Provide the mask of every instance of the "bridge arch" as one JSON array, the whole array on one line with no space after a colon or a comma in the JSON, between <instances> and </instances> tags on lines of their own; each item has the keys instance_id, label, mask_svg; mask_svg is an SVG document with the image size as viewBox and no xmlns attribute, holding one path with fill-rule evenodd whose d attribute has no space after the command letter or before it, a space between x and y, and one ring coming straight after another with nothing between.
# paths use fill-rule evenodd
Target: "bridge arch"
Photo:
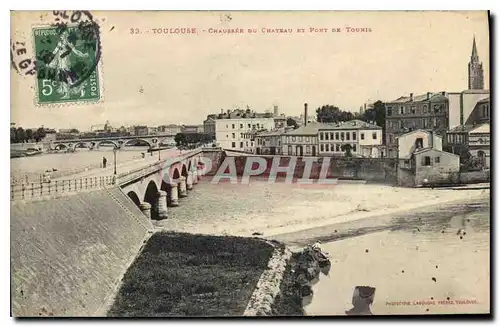
<instances>
[{"instance_id":1,"label":"bridge arch","mask_svg":"<svg viewBox=\"0 0 500 327\"><path fill-rule=\"evenodd\" d=\"M118 147L118 146L117 142L116 142L112 140L100 140L102 141L97 141L94 146L96 149L100 147L101 144L112 144L116 147Z\"/></svg>"},{"instance_id":2,"label":"bridge arch","mask_svg":"<svg viewBox=\"0 0 500 327\"><path fill-rule=\"evenodd\" d=\"M66 149L69 147L65 144L63 143L59 143L54 146L54 150L57 150Z\"/></svg>"},{"instance_id":3,"label":"bridge arch","mask_svg":"<svg viewBox=\"0 0 500 327\"><path fill-rule=\"evenodd\" d=\"M150 180L147 187L146 186L146 191L144 191L144 202L148 202L151 206L155 206L154 205L158 196L158 187L155 182L154 180Z\"/></svg>"},{"instance_id":4,"label":"bridge arch","mask_svg":"<svg viewBox=\"0 0 500 327\"><path fill-rule=\"evenodd\" d=\"M129 139L123 142L121 145L123 147L127 146L128 143L135 141L140 141L144 143L148 143L147 144L150 148L152 145L152 143L144 139L140 138L135 138L133 139Z\"/></svg>"},{"instance_id":5,"label":"bridge arch","mask_svg":"<svg viewBox=\"0 0 500 327\"><path fill-rule=\"evenodd\" d=\"M86 142L77 142L79 143L72 144L72 148L74 149L81 148L85 148L90 149L92 147L90 143ZM80 145L84 145L84 147L79 147Z\"/></svg>"},{"instance_id":6,"label":"bridge arch","mask_svg":"<svg viewBox=\"0 0 500 327\"><path fill-rule=\"evenodd\" d=\"M188 175L188 169L186 165L186 164L183 163L182 166L181 175L185 177L189 176Z\"/></svg>"},{"instance_id":7,"label":"bridge arch","mask_svg":"<svg viewBox=\"0 0 500 327\"><path fill-rule=\"evenodd\" d=\"M127 194L128 197L139 207L141 202L138 195L133 191L129 191Z\"/></svg>"}]
</instances>

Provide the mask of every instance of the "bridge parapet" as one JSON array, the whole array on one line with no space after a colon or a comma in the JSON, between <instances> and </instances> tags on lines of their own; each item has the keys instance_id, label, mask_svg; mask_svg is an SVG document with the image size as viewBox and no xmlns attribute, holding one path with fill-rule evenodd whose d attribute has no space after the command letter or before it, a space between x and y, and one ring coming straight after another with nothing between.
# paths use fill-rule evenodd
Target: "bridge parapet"
<instances>
[{"instance_id":1,"label":"bridge parapet","mask_svg":"<svg viewBox=\"0 0 500 327\"><path fill-rule=\"evenodd\" d=\"M120 185L122 185L145 176L155 173L168 167L176 163L181 162L197 155L203 152L202 149L197 149L187 153L174 157L167 158L141 168L137 168L129 171L120 173L117 177Z\"/></svg>"},{"instance_id":2,"label":"bridge parapet","mask_svg":"<svg viewBox=\"0 0 500 327\"><path fill-rule=\"evenodd\" d=\"M95 190L111 187L115 186L115 180L114 176L102 176L98 177L92 177L69 180L62 180L47 182L43 182L11 185L11 201L22 200L30 200L41 199L41 198L74 193Z\"/></svg>"}]
</instances>

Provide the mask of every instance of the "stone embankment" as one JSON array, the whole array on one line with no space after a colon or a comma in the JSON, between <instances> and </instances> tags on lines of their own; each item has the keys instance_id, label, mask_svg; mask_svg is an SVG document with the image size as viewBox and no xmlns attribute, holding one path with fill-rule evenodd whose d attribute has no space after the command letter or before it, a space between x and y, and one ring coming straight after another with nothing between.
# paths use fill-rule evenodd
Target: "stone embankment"
<instances>
[{"instance_id":1,"label":"stone embankment","mask_svg":"<svg viewBox=\"0 0 500 327\"><path fill-rule=\"evenodd\" d=\"M39 201L11 201L11 286L12 312L15 317L54 316L104 316L106 304L113 295L122 276L154 229L151 223L118 187Z\"/></svg>"},{"instance_id":2,"label":"stone embankment","mask_svg":"<svg viewBox=\"0 0 500 327\"><path fill-rule=\"evenodd\" d=\"M312 297L313 293L311 286L318 281L321 273L328 274L331 265L329 259L323 254L319 248L311 247L307 247L297 252L293 253L287 247L281 246L276 246L274 253L268 264L268 268L262 275L244 313L245 316L291 316L304 315L303 306L308 303Z\"/></svg>"}]
</instances>

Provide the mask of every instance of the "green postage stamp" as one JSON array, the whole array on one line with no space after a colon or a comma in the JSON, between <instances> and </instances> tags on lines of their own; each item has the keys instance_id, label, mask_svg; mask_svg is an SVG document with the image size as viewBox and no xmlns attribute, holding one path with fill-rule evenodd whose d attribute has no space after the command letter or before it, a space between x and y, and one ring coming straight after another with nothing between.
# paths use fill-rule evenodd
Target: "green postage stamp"
<instances>
[{"instance_id":1,"label":"green postage stamp","mask_svg":"<svg viewBox=\"0 0 500 327\"><path fill-rule=\"evenodd\" d=\"M36 90L38 105L72 102L96 102L100 100L101 94L98 64L100 57L100 46L98 29L94 22L81 22L80 24L70 25L61 25L45 27L33 27L34 47L36 58Z\"/></svg>"}]
</instances>

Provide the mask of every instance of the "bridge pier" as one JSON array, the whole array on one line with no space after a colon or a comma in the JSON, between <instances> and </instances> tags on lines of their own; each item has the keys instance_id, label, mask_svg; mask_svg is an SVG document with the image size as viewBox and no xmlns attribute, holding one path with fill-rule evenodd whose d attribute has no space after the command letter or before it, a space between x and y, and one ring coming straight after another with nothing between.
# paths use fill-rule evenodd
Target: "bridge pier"
<instances>
[{"instance_id":1,"label":"bridge pier","mask_svg":"<svg viewBox=\"0 0 500 327\"><path fill-rule=\"evenodd\" d=\"M188 175L186 180L186 184L187 190L192 190L193 188L193 174L190 170L188 173Z\"/></svg>"},{"instance_id":2,"label":"bridge pier","mask_svg":"<svg viewBox=\"0 0 500 327\"><path fill-rule=\"evenodd\" d=\"M192 173L192 177L193 185L199 184L198 183L198 174L197 170L194 170Z\"/></svg>"},{"instance_id":3,"label":"bridge pier","mask_svg":"<svg viewBox=\"0 0 500 327\"><path fill-rule=\"evenodd\" d=\"M177 183L173 182L174 183L169 184L170 190L170 205L171 207L175 207L179 206L178 195L178 187Z\"/></svg>"},{"instance_id":4,"label":"bridge pier","mask_svg":"<svg viewBox=\"0 0 500 327\"><path fill-rule=\"evenodd\" d=\"M179 188L179 197L182 198L187 197L186 177L182 176L180 177Z\"/></svg>"},{"instance_id":5,"label":"bridge pier","mask_svg":"<svg viewBox=\"0 0 500 327\"><path fill-rule=\"evenodd\" d=\"M168 217L167 200L167 192L160 190L157 194L156 212L158 220L159 219L164 219Z\"/></svg>"},{"instance_id":6,"label":"bridge pier","mask_svg":"<svg viewBox=\"0 0 500 327\"><path fill-rule=\"evenodd\" d=\"M140 209L144 215L150 219L151 219L151 204L150 204L147 202L142 202L140 205Z\"/></svg>"}]
</instances>

